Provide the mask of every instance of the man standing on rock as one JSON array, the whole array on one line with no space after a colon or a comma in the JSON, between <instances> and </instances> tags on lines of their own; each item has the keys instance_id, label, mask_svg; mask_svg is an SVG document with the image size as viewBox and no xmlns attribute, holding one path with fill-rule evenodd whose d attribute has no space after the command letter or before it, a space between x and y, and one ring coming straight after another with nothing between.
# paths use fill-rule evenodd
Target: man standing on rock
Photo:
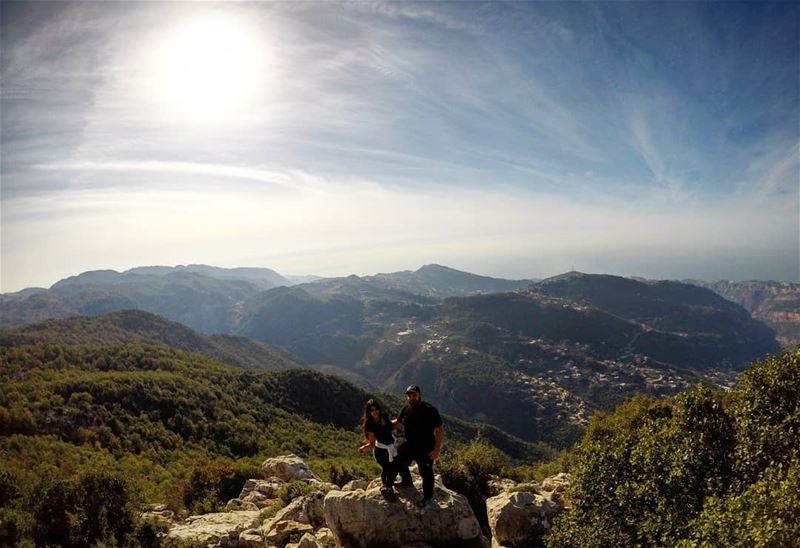
<instances>
[{"instance_id":1,"label":"man standing on rock","mask_svg":"<svg viewBox=\"0 0 800 548\"><path fill-rule=\"evenodd\" d=\"M439 459L444 433L444 427L438 410L430 404L422 401L420 386L410 385L406 390L406 396L407 402L396 421L404 427L406 441L399 446L398 469L402 480L401 487L407 487L414 486L408 467L412 460L416 462L422 479L423 487L423 497L415 503L422 508L428 505L433 495L434 487L434 481L433 462Z\"/></svg>"}]
</instances>

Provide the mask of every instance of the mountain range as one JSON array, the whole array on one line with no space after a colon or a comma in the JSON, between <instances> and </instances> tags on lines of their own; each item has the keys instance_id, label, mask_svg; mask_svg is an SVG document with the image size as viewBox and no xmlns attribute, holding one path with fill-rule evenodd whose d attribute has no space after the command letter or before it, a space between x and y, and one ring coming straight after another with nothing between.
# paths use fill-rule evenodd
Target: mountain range
<instances>
[{"instance_id":1,"label":"mountain range","mask_svg":"<svg viewBox=\"0 0 800 548\"><path fill-rule=\"evenodd\" d=\"M428 265L416 270L362 277L322 278L303 283L268 269L227 269L194 265L174 267L139 267L124 272L96 271L65 279L46 290L30 290L1 296L1 325L18 325L39 319L95 316L123 309L140 309L184 325L149 317L106 315L104 329L123 323L153 324L151 331L174 334L154 341L159 344L193 340L184 350L201 348L210 358L250 369L283 369L305 365L354 381L366 388L400 392L410 381L424 385L425 395L450 414L494 425L523 439L565 446L575 440L592 409L609 409L634 393L673 394L701 381L729 386L747 362L778 349L772 329L753 319L746 309L697 284L666 281L655 282L573 272L545 280L505 280L474 275L438 265ZM71 324L74 329L91 330L91 320L80 319ZM44 323L35 328L42 334L60 324ZM183 325L206 334L188 331Z\"/></svg>"}]
</instances>

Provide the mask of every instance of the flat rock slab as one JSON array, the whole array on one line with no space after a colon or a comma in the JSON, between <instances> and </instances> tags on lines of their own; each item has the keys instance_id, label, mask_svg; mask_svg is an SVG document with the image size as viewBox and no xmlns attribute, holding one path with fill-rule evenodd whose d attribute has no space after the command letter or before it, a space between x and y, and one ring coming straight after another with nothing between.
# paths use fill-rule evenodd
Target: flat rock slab
<instances>
[{"instance_id":1,"label":"flat rock slab","mask_svg":"<svg viewBox=\"0 0 800 548\"><path fill-rule=\"evenodd\" d=\"M208 544L218 544L222 538L238 539L239 533L247 529L255 528L258 523L260 511L236 511L223 513L212 513L188 517L186 523L174 526L169 531L166 538Z\"/></svg>"}]
</instances>

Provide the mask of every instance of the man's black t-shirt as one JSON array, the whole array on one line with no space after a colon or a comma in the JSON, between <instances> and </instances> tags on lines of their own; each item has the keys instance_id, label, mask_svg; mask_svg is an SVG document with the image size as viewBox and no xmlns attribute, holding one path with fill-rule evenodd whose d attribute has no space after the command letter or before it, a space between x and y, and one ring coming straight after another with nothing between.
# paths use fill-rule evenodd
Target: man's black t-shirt
<instances>
[{"instance_id":1,"label":"man's black t-shirt","mask_svg":"<svg viewBox=\"0 0 800 548\"><path fill-rule=\"evenodd\" d=\"M435 439L434 430L443 424L439 413L437 409L429 403L422 401L417 406L405 405L400 414L398 420L404 427L406 440L408 444L413 450L421 452L430 452L435 446Z\"/></svg>"},{"instance_id":2,"label":"man's black t-shirt","mask_svg":"<svg viewBox=\"0 0 800 548\"><path fill-rule=\"evenodd\" d=\"M364 424L365 432L372 432L375 436L376 440L382 444L391 444L394 440L392 433L392 425L388 414L382 412L381 416L385 423L384 425L376 424L369 420Z\"/></svg>"}]
</instances>

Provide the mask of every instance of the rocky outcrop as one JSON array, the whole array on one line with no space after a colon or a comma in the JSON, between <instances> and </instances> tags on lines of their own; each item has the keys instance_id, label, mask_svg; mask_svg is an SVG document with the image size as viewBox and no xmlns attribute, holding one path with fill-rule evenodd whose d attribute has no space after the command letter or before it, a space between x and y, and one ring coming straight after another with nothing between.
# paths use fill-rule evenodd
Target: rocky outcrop
<instances>
[{"instance_id":1,"label":"rocky outcrop","mask_svg":"<svg viewBox=\"0 0 800 548\"><path fill-rule=\"evenodd\" d=\"M300 539L298 543L290 543L286 545L286 548L323 548L326 546L318 540L315 536L309 533L305 533Z\"/></svg>"},{"instance_id":2,"label":"rocky outcrop","mask_svg":"<svg viewBox=\"0 0 800 548\"><path fill-rule=\"evenodd\" d=\"M566 497L566 493L571 481L571 475L563 472L544 479L541 483L541 491L548 495L549 498L558 505L564 508L568 508L571 506L569 501Z\"/></svg>"},{"instance_id":3,"label":"rocky outcrop","mask_svg":"<svg viewBox=\"0 0 800 548\"><path fill-rule=\"evenodd\" d=\"M291 520L281 520L272 524L263 536L265 542L267 546L284 546L288 541L293 540L299 541L302 537L313 532L313 527L309 524Z\"/></svg>"},{"instance_id":4,"label":"rocky outcrop","mask_svg":"<svg viewBox=\"0 0 800 548\"><path fill-rule=\"evenodd\" d=\"M260 509L267 507L278 497L278 491L287 483L283 480L275 476L265 480L255 479L249 479L245 484L238 498L231 501L235 505L253 505L255 508Z\"/></svg>"},{"instance_id":5,"label":"rocky outcrop","mask_svg":"<svg viewBox=\"0 0 800 548\"><path fill-rule=\"evenodd\" d=\"M697 285L711 289L727 299L739 304L750 312L753 318L763 322L775 331L775 338L783 348L790 348L800 344L800 284L787 282L765 281L745 281L741 282L721 281L714 283L691 281Z\"/></svg>"},{"instance_id":6,"label":"rocky outcrop","mask_svg":"<svg viewBox=\"0 0 800 548\"><path fill-rule=\"evenodd\" d=\"M297 456L293 454L266 459L262 465L262 471L265 478L274 477L279 478L285 482L300 481L308 481L321 482L321 480L317 475L313 473L305 462Z\"/></svg>"},{"instance_id":7,"label":"rocky outcrop","mask_svg":"<svg viewBox=\"0 0 800 548\"><path fill-rule=\"evenodd\" d=\"M553 518L563 511L568 505L565 496L565 490L569 486L570 476L563 473L545 479L541 484L531 486L531 490L519 491L505 491L486 500L488 520L492 534L492 548L505 547L517 548L541 546L543 536L549 532Z\"/></svg>"},{"instance_id":8,"label":"rocky outcrop","mask_svg":"<svg viewBox=\"0 0 800 548\"><path fill-rule=\"evenodd\" d=\"M233 511L235 512L212 513L188 517L184 524L177 525L170 529L167 535L167 539L173 539L180 542L195 543L223 547L238 546L240 533L256 526L259 521L259 511Z\"/></svg>"},{"instance_id":9,"label":"rocky outcrop","mask_svg":"<svg viewBox=\"0 0 800 548\"><path fill-rule=\"evenodd\" d=\"M365 490L368 487L369 483L367 480L361 479L356 479L349 482L342 487L341 490L344 491Z\"/></svg>"},{"instance_id":10,"label":"rocky outcrop","mask_svg":"<svg viewBox=\"0 0 800 548\"><path fill-rule=\"evenodd\" d=\"M326 547L361 548L374 547L427 548L437 546L488 548L489 543L465 497L445 487L437 476L434 497L427 507L421 508L415 505L421 493L421 479L415 474L415 486L397 489L397 500L388 501L381 493L381 479L352 481L346 488L329 490L331 486L324 483L295 455L266 460L263 471L270 478L248 480L238 498L229 502L229 508L251 507L256 509L192 516L169 531L167 539L210 547L247 548L321 548ZM500 478L493 478L494 490L500 493L487 500L489 523L493 536L491 546L524 547L541 545L542 536L548 532L553 518L568 505L564 495L570 479L566 473L545 479L541 484L522 485ZM287 481L301 481L313 485L313 492L298 496L268 519L262 520L262 508L279 505L278 494Z\"/></svg>"},{"instance_id":11,"label":"rocky outcrop","mask_svg":"<svg viewBox=\"0 0 800 548\"><path fill-rule=\"evenodd\" d=\"M364 548L372 546L402 546L417 543L441 546L472 546L479 547L488 545L481 532L480 526L465 497L446 488L438 481L432 502L427 508L419 508L414 504L422 487L419 481L415 488L398 489L398 500L390 503L382 496L378 487L372 487L366 490L343 491L335 490L328 493L324 500L324 514L327 525L336 537L337 545L353 548Z\"/></svg>"}]
</instances>

